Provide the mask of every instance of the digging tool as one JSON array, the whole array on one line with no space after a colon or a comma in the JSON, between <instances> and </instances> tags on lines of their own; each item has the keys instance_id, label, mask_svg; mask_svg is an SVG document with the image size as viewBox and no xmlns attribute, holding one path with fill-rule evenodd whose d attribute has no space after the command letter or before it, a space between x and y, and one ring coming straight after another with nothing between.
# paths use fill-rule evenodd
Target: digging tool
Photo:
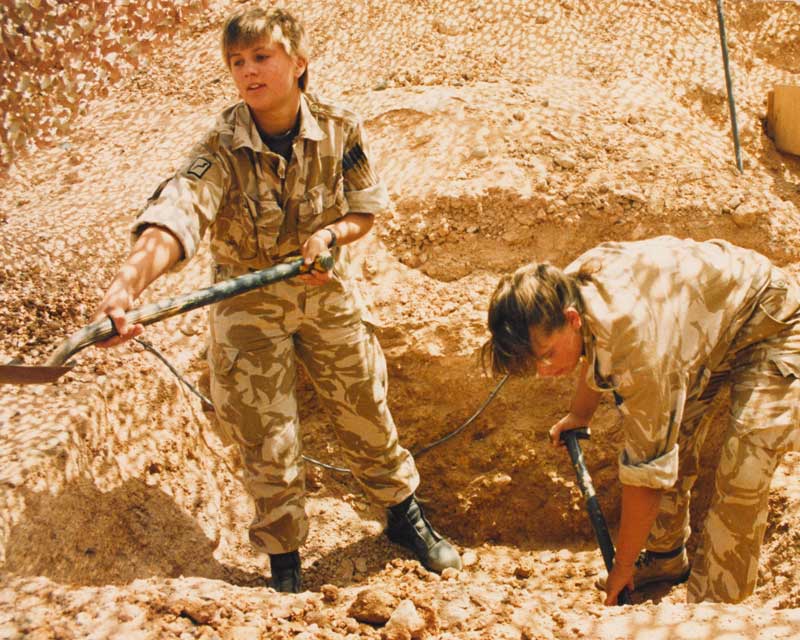
<instances>
[{"instance_id":1,"label":"digging tool","mask_svg":"<svg viewBox=\"0 0 800 640\"><path fill-rule=\"evenodd\" d=\"M333 268L334 260L330 254L322 254L310 265L305 265L301 257L260 270L217 283L210 287L144 306L128 311L126 317L129 323L146 325L236 296L255 289L311 271L329 271ZM22 365L16 359L5 365L0 365L0 384L42 384L52 382L73 369L65 364L69 358L86 347L116 335L116 330L110 318L106 317L82 328L64 340L43 365Z\"/></svg>"},{"instance_id":2,"label":"digging tool","mask_svg":"<svg viewBox=\"0 0 800 640\"><path fill-rule=\"evenodd\" d=\"M582 451L578 440L583 439L589 439L588 428L583 427L561 432L560 438L567 446L581 491L586 500L586 508L602 554L607 571L611 573L615 552L614 547L589 474L585 464ZM630 600L627 587L618 594L618 605L630 604Z\"/></svg>"}]
</instances>

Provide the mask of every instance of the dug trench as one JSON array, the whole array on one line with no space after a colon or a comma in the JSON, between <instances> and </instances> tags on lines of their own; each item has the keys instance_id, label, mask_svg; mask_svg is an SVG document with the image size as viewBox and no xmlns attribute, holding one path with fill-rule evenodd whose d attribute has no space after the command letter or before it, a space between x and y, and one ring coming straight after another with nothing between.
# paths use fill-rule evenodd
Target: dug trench
<instances>
[{"instance_id":1,"label":"dug trench","mask_svg":"<svg viewBox=\"0 0 800 640\"><path fill-rule=\"evenodd\" d=\"M114 352L86 351L77 370L53 387L15 389L17 411L7 417L8 433L16 454L3 477L5 570L20 576L45 576L60 583L84 585L126 584L138 578L196 576L247 586L264 586L264 560L250 549L245 531L253 509L237 478L242 471L235 451L209 411L154 358L136 345ZM450 433L476 412L500 382L485 373L480 360L488 298L499 275L536 257L563 265L580 252L580 243L561 247L564 226L535 219L536 203L511 193L496 193L480 198L439 198L420 218L421 202L399 201L392 218L354 248L355 263L388 363L390 402L402 443L413 452ZM418 494L435 525L464 551L477 548L487 567L511 557L510 572L526 556L535 567L560 553L588 558L588 578L600 571L600 557L567 453L550 445L546 430L566 412L574 380L510 379L465 431L418 458L422 481ZM350 475L306 464L312 532L304 549L305 587L316 591L326 584L354 587L385 569L395 556L411 557L382 538L383 511L369 503ZM620 446L620 418L612 402L603 402L594 421L592 439L583 446L589 472L612 530L620 515L616 457ZM196 311L148 328L148 338L206 394L205 312ZM308 380L301 375L298 385L306 455L336 465L342 464L337 442ZM707 508L726 409L723 397L716 406L692 509L693 528L697 530ZM782 536L778 514L772 517L769 535ZM435 231L413 225L412 220L438 221ZM196 275L208 266L205 254L190 268ZM508 232L522 227L528 235L510 243ZM518 223L525 214L532 217L529 226ZM632 227L621 224L620 239ZM482 218L493 223L476 230ZM572 224L592 225L589 217ZM774 500L791 500L778 492Z\"/></svg>"},{"instance_id":2,"label":"dug trench","mask_svg":"<svg viewBox=\"0 0 800 640\"><path fill-rule=\"evenodd\" d=\"M395 207L356 248L362 288L368 294L389 367L390 401L402 442L413 451L460 426L499 382L483 374L478 358L485 332L486 304L499 275L535 258L563 265L597 242L670 234L700 239L719 237L754 248L797 274L800 160L778 152L760 127L766 93L776 83L798 84L797 7L791 3L727 3L744 173L734 169L713 2L507 2L343 3L285 3L303 15L314 37L312 88L359 111ZM797 637L800 588L796 570L799 457L788 455L772 484L768 525L756 593L740 606L684 605L685 586L637 594L638 607L606 610L592 584L603 568L566 453L549 446L545 431L566 409L573 380L512 379L464 432L419 458L422 497L432 522L463 551L465 571L439 579L382 536L383 511L367 502L352 477L306 465L311 534L302 551L307 594L283 597L266 589L264 558L253 553L246 536L253 509L238 480L242 466L197 399L138 344L110 352L82 351L74 372L48 387L0 388L0 637L391 638L387 629L355 621L350 607L366 590L413 602L427 623L422 638ZM218 57L218 30L235 3L220 0L182 35L167 24L164 46L95 101L88 95L71 130L17 162L0 189L3 250L0 254L0 357L41 363L59 339L85 323L127 251L129 222L159 182L175 171L188 146L236 96ZM621 444L617 409L605 402L582 449L612 531L620 517L616 457ZM204 385L205 313L195 312L148 328L147 337L190 381ZM306 454L341 465L340 451L307 381L299 380ZM715 456L728 409L723 397L716 406L693 503L692 524L696 531L707 508ZM178 294L209 282L206 249L187 268L153 283L142 304Z\"/></svg>"}]
</instances>

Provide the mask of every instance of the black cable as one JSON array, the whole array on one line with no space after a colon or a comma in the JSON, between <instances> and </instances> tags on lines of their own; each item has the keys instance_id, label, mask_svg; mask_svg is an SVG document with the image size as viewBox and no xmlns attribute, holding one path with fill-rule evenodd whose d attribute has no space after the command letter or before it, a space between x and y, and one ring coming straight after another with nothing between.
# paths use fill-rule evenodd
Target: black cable
<instances>
[{"instance_id":1,"label":"black cable","mask_svg":"<svg viewBox=\"0 0 800 640\"><path fill-rule=\"evenodd\" d=\"M411 453L416 459L459 434L469 426L485 409L493 400L508 379L508 375L504 375L487 398L473 415L457 428L439 439ZM213 409L213 403L191 383L177 371L167 359L148 341L140 338L133 339L156 357L195 395L200 399L205 408ZM320 461L303 454L303 459L317 466L330 470L343 473L353 473L347 468L334 466Z\"/></svg>"}]
</instances>

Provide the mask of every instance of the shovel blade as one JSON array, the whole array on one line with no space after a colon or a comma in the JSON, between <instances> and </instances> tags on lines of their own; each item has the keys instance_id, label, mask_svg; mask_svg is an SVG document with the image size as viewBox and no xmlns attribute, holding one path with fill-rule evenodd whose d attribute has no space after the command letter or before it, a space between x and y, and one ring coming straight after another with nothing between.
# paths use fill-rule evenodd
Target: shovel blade
<instances>
[{"instance_id":1,"label":"shovel blade","mask_svg":"<svg viewBox=\"0 0 800 640\"><path fill-rule=\"evenodd\" d=\"M18 385L37 384L44 384L53 382L66 373L72 370L72 367L66 366L34 366L7 364L5 365L0 365L0 384L14 384Z\"/></svg>"}]
</instances>

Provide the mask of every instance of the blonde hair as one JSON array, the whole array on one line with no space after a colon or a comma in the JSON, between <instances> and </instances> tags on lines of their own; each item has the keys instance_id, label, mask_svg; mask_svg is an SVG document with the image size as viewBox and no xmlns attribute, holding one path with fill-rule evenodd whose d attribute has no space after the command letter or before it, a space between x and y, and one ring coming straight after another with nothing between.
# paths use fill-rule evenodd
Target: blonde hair
<instances>
[{"instance_id":1,"label":"blonde hair","mask_svg":"<svg viewBox=\"0 0 800 640\"><path fill-rule=\"evenodd\" d=\"M565 309L572 307L582 314L585 306L579 288L580 283L591 280L591 274L582 270L577 276L567 275L562 270L547 263L533 263L520 268L512 274L502 276L491 298L488 314L488 327L492 336L483 346L481 355L484 367L497 374L512 374L525 372L535 365L535 358L530 342L530 327L540 327L548 334L566 324Z\"/></svg>"},{"instance_id":2,"label":"blonde hair","mask_svg":"<svg viewBox=\"0 0 800 640\"><path fill-rule=\"evenodd\" d=\"M221 53L226 66L230 68L230 56L234 49L251 46L264 39L281 45L289 56L302 58L308 61L309 54L307 37L304 28L298 19L284 9L276 9L266 10L259 7L244 7L233 13L227 20L223 28L221 38ZM297 82L301 91L305 91L308 84L308 64Z\"/></svg>"}]
</instances>

